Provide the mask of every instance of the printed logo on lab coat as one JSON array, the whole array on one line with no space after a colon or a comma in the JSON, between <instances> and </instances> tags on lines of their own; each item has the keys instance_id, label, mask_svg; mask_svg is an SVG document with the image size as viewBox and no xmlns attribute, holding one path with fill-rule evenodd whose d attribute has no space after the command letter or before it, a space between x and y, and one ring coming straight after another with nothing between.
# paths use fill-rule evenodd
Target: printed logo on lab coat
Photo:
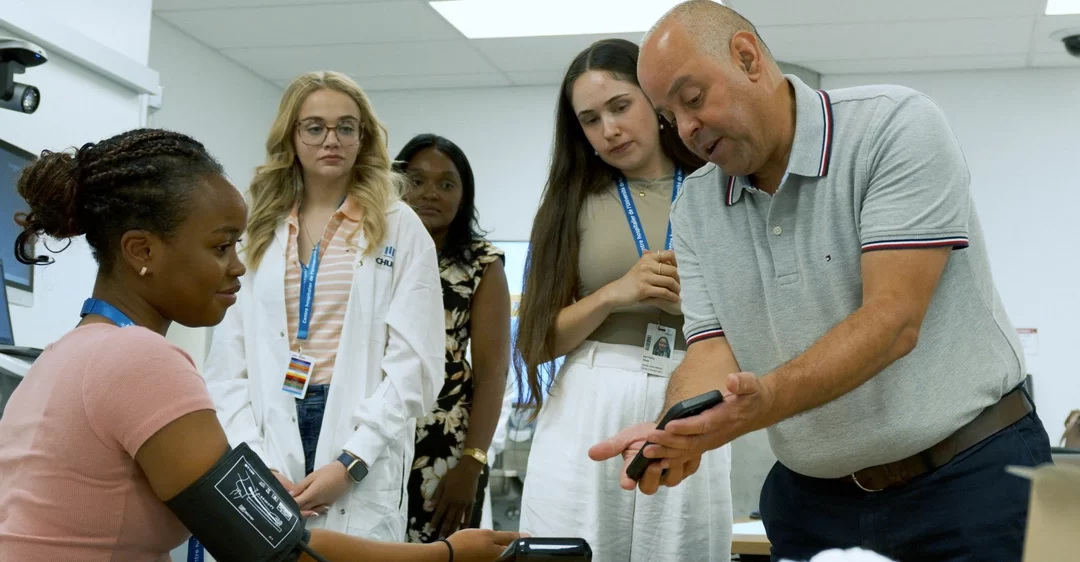
<instances>
[{"instance_id":1,"label":"printed logo on lab coat","mask_svg":"<svg viewBox=\"0 0 1080 562\"><path fill-rule=\"evenodd\" d=\"M376 259L376 264L383 267L389 268L393 268L394 262L394 258L396 251L392 245L385 247L381 256Z\"/></svg>"}]
</instances>

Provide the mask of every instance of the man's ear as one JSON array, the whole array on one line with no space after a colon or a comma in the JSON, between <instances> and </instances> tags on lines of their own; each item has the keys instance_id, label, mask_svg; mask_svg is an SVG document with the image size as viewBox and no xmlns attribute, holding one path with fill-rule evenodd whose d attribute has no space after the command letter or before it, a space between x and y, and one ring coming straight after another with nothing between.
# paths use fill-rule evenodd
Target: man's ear
<instances>
[{"instance_id":1,"label":"man's ear","mask_svg":"<svg viewBox=\"0 0 1080 562\"><path fill-rule=\"evenodd\" d=\"M756 81L762 75L762 59L763 55L759 41L753 33L746 31L740 31L733 36L731 42L732 56L738 68L752 81Z\"/></svg>"},{"instance_id":2,"label":"man's ear","mask_svg":"<svg viewBox=\"0 0 1080 562\"><path fill-rule=\"evenodd\" d=\"M159 237L149 231L141 230L132 230L124 233L121 238L119 248L122 259L118 266L127 267L140 276L144 276L154 272L155 258L159 258L162 252L162 245Z\"/></svg>"}]
</instances>

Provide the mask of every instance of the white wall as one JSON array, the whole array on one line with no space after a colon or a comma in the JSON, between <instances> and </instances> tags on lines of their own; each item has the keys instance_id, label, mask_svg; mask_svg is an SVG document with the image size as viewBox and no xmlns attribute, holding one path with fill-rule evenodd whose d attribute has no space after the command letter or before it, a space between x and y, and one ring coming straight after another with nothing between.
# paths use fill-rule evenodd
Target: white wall
<instances>
[{"instance_id":1,"label":"white wall","mask_svg":"<svg viewBox=\"0 0 1080 562\"><path fill-rule=\"evenodd\" d=\"M48 6L50 14L99 42L115 50L144 65L147 63L150 37L148 33L152 11L152 0L47 0L43 3Z\"/></svg>"},{"instance_id":2,"label":"white wall","mask_svg":"<svg viewBox=\"0 0 1080 562\"><path fill-rule=\"evenodd\" d=\"M491 240L527 240L547 175L558 86L400 91L378 91L369 93L375 112L388 129L391 158L414 134L435 133L449 138L461 147L468 157L475 173L477 186L477 205L481 227L488 231Z\"/></svg>"},{"instance_id":3,"label":"white wall","mask_svg":"<svg viewBox=\"0 0 1080 562\"><path fill-rule=\"evenodd\" d=\"M265 159L265 139L277 110L281 88L262 79L182 32L156 15L152 20L150 39L150 66L160 73L163 90L163 107L150 113L149 122L151 126L175 130L192 136L206 145L209 151L221 161L232 182L240 189L246 191L256 169ZM208 328L191 329L174 324L167 337L190 353L200 369L207 350Z\"/></svg>"},{"instance_id":4,"label":"white wall","mask_svg":"<svg viewBox=\"0 0 1080 562\"><path fill-rule=\"evenodd\" d=\"M914 88L932 96L945 111L961 143L971 170L974 196L990 254L995 282L1015 327L1038 329L1038 353L1028 358L1028 370L1033 376L1036 405L1053 441L1060 437L1067 412L1080 406L1080 368L1073 353L1080 345L1080 293L1076 287L1080 271L1080 257L1072 230L1080 204L1080 163L1077 136L1080 131L1080 64L1078 68L947 73L825 76L822 84L828 88L877 83L896 83Z\"/></svg>"},{"instance_id":5,"label":"white wall","mask_svg":"<svg viewBox=\"0 0 1080 562\"><path fill-rule=\"evenodd\" d=\"M34 115L25 115L6 110L0 111L0 134L4 139L33 153L46 149L58 150L99 140L139 125L143 115L139 95L64 58L51 54L49 63L20 74L17 80L38 86L42 93L42 104ZM41 347L57 339L77 323L82 302L90 294L96 272L96 266L84 241L79 239L57 257L55 264L36 268L33 298L20 290L7 289L12 301L31 306L11 306L13 328L17 344ZM110 35L111 45L124 49L123 53L132 59L145 58L145 46L148 41L150 0L112 0L76 11L74 0L43 0L23 5L20 9L39 10L43 17L61 17L71 27L91 37ZM0 35L20 36L18 30L0 29ZM43 245L38 243L37 254L48 253ZM55 249L64 248L63 244L50 242L49 246Z\"/></svg>"}]
</instances>

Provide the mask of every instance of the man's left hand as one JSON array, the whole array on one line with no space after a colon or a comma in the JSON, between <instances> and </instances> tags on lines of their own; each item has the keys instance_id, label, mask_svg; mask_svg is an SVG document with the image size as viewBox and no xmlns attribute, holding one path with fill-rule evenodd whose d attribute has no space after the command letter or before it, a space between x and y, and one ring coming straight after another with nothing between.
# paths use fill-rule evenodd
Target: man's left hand
<instances>
[{"instance_id":1,"label":"man's left hand","mask_svg":"<svg viewBox=\"0 0 1080 562\"><path fill-rule=\"evenodd\" d=\"M335 461L314 471L295 486L293 493L294 498L302 510L309 510L324 513L326 509L351 489L353 481L349 475L345 466L339 461Z\"/></svg>"},{"instance_id":2,"label":"man's left hand","mask_svg":"<svg viewBox=\"0 0 1080 562\"><path fill-rule=\"evenodd\" d=\"M744 372L729 374L723 402L698 415L669 422L663 430L655 430L648 434L647 439L651 444L645 448L644 457L663 460L658 463L668 468L660 483L670 487L677 485L696 470L704 453L719 448L744 434L767 427L773 423L773 396L769 387L753 374ZM642 492L651 493L643 487Z\"/></svg>"}]
</instances>

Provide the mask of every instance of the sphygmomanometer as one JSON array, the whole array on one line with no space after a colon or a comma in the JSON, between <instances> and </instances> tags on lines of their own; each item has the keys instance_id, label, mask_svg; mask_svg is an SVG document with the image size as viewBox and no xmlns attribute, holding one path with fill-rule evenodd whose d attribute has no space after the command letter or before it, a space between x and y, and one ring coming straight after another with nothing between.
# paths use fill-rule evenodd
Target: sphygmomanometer
<instances>
[{"instance_id":1,"label":"sphygmomanometer","mask_svg":"<svg viewBox=\"0 0 1080 562\"><path fill-rule=\"evenodd\" d=\"M176 496L165 503L214 558L221 562L295 562L304 552L319 562L327 561L308 546L310 535L297 503L259 457L243 442L238 447L230 449L209 471Z\"/></svg>"}]
</instances>

